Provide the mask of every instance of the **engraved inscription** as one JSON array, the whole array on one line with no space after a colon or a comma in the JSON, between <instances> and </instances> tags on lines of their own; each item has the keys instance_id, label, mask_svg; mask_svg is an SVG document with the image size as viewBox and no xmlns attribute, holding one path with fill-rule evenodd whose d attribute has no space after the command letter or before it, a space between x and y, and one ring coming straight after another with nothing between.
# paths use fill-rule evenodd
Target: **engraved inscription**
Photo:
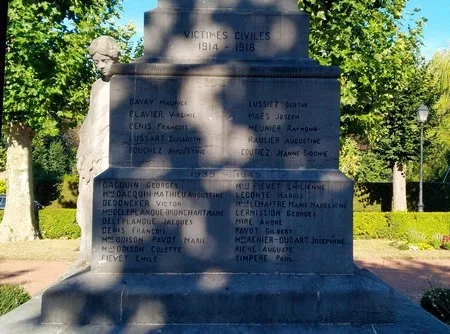
<instances>
[{"instance_id":1,"label":"engraved inscription","mask_svg":"<svg viewBox=\"0 0 450 334\"><path fill-rule=\"evenodd\" d=\"M129 118L128 127L133 132L128 135L128 152L135 158L153 155L170 155L174 156L185 155L205 155L205 149L201 147L202 140L200 136L187 133L190 129L188 125L183 122L187 119L197 119L198 116L196 112L185 111L184 108L189 104L187 100L167 99L158 99L155 97L140 97L138 98L129 98L128 103L131 108L128 113Z\"/></svg>"},{"instance_id":2,"label":"engraved inscription","mask_svg":"<svg viewBox=\"0 0 450 334\"><path fill-rule=\"evenodd\" d=\"M157 265L171 259L185 259L192 249L209 249L218 235L227 236L223 243L221 265L233 271L233 266L245 263L261 264L266 263L303 263L305 252L309 252L318 247L344 247L351 242L335 231L329 234L315 230L315 226L331 213L339 215L341 211L348 211L348 205L339 196L331 197L331 191L326 183L291 181L269 181L257 180L260 172L245 171L236 173L237 178L255 177L252 181L248 179L223 181L216 180L217 174L213 171L197 171L190 173L193 178L208 180L210 189L221 188L217 182L228 183L227 189L235 189L231 194L213 190L205 191L196 180L186 180L166 181L161 180L121 181L102 181L100 258L103 263L123 262L127 265ZM205 221L209 222L213 231L217 231L215 237L200 232Z\"/></svg>"},{"instance_id":3,"label":"engraved inscription","mask_svg":"<svg viewBox=\"0 0 450 334\"><path fill-rule=\"evenodd\" d=\"M240 30L232 31L212 30L208 30L184 30L183 35L185 39L194 41L196 50L207 53L217 53L221 51L233 50L238 53L254 53L258 48L258 44L262 42L266 42L271 40L271 31L252 31Z\"/></svg>"},{"instance_id":4,"label":"engraved inscription","mask_svg":"<svg viewBox=\"0 0 450 334\"><path fill-rule=\"evenodd\" d=\"M304 126L304 119L308 119L309 105L306 101L281 100L273 99L259 99L257 100L249 100L247 104L248 109L247 116L248 129L252 131L255 135L247 137L247 143L254 147L248 148L243 147L240 151L240 155L250 158L273 158L282 160L313 161L317 159L329 159L330 155L327 149L320 149L324 146L328 146L323 141L320 135L320 128L317 126Z\"/></svg>"},{"instance_id":5,"label":"engraved inscription","mask_svg":"<svg viewBox=\"0 0 450 334\"><path fill-rule=\"evenodd\" d=\"M310 79L295 80L296 86L290 78L274 81L260 78L237 78L245 95L238 99L234 98L237 86L220 77L201 77L194 76L189 78L189 89L180 89L184 84L182 78L172 77L167 81L168 90L161 91L162 77L139 77L139 90L132 92L132 97L120 102L120 109L112 113L121 120L112 123L112 148L120 145L121 149L111 153L113 165L128 167L152 167L195 168L204 167L211 168L231 162L235 166L250 168L286 168L290 169L309 168L338 168L338 142L339 127L332 125L338 121L330 113L335 102L332 96L324 96L323 100L318 101L312 93L318 89ZM223 36L222 31L209 34L198 30L185 33L189 41L199 41L204 37L210 42L224 42L234 39L234 33L228 33L228 39L217 40L217 35ZM217 96L223 96L217 105ZM291 87L299 87L296 91Z\"/></svg>"}]
</instances>

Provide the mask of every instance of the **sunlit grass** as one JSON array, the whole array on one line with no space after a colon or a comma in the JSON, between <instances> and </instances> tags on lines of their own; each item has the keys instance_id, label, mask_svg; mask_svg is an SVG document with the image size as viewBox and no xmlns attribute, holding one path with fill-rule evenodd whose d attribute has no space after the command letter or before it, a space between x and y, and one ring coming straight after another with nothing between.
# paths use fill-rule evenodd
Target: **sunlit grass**
<instances>
[{"instance_id":1,"label":"sunlit grass","mask_svg":"<svg viewBox=\"0 0 450 334\"><path fill-rule=\"evenodd\" d=\"M78 256L80 240L55 240L46 239L42 240L6 243L0 243L0 260L28 260L51 261L74 261Z\"/></svg>"}]
</instances>

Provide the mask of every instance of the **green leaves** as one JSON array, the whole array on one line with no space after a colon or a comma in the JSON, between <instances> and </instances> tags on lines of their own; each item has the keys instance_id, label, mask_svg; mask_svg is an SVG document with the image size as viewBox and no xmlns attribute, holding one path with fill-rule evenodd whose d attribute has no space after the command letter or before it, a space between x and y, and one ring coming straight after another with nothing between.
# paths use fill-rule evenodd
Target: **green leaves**
<instances>
[{"instance_id":1,"label":"green leaves","mask_svg":"<svg viewBox=\"0 0 450 334\"><path fill-rule=\"evenodd\" d=\"M393 102L392 97L392 90L403 85L399 78L410 71L406 69L408 62L403 62L403 57L410 58L409 53L414 53L421 38L421 24L417 24L418 30L409 32L406 39L401 29L401 14L407 0L388 0L384 1L364 0L338 0L334 1L320 0L313 1L299 0L299 6L311 16L311 55L323 65L335 65L340 66L343 72L342 77L342 104L344 113L350 113L354 116L343 120L353 120L349 123L343 122L343 131L352 133L361 129L369 129L367 121L371 122L373 118L368 114L386 113ZM376 127L373 131L365 130L366 133L374 132L368 137L372 137L379 131Z\"/></svg>"},{"instance_id":2,"label":"green leaves","mask_svg":"<svg viewBox=\"0 0 450 334\"><path fill-rule=\"evenodd\" d=\"M422 28L424 20L418 17L411 27L404 27L406 20L403 15L407 0L299 0L299 7L310 15L310 54L323 65L338 65L341 69L341 127L343 136L347 138L357 138L358 143L364 150L378 155L379 160L389 165L397 161L406 161L417 157L418 128L415 119L415 110L425 97L421 84L424 80L423 61L418 50L422 42Z\"/></svg>"},{"instance_id":3,"label":"green leaves","mask_svg":"<svg viewBox=\"0 0 450 334\"><path fill-rule=\"evenodd\" d=\"M48 133L56 133L59 129L76 125L88 108L89 88L98 75L87 56L87 47L94 38L104 34L108 34L119 38L123 46L130 52L128 45L129 40L134 33L134 26L116 27L111 23L113 18L118 16L118 11L121 7L121 0L48 0L44 1L26 0L12 0L9 4L9 22L7 36L7 45L4 102L4 117L6 122L19 122L27 124L37 131L44 130Z\"/></svg>"},{"instance_id":4,"label":"green leaves","mask_svg":"<svg viewBox=\"0 0 450 334\"><path fill-rule=\"evenodd\" d=\"M450 49L437 52L433 57L427 69L428 79L425 84L428 95L428 105L432 107L433 112L430 116L426 137L430 143L425 156L425 161L427 168L425 170L425 177L429 179L433 179L441 181L450 165Z\"/></svg>"},{"instance_id":5,"label":"green leaves","mask_svg":"<svg viewBox=\"0 0 450 334\"><path fill-rule=\"evenodd\" d=\"M31 299L31 297L27 291L23 287L15 285L0 285L0 316L5 314L11 311Z\"/></svg>"}]
</instances>

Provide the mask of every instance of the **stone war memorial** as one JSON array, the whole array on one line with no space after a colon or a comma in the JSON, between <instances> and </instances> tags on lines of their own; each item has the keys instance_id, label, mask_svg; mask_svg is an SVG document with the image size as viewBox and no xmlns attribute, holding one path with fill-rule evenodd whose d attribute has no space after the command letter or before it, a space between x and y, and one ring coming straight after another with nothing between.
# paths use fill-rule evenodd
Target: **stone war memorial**
<instances>
[{"instance_id":1,"label":"stone war memorial","mask_svg":"<svg viewBox=\"0 0 450 334\"><path fill-rule=\"evenodd\" d=\"M157 9L145 13L144 56L132 64L113 64L110 92L109 162L107 170L94 179L91 265L48 289L42 297L41 326L48 329L57 326L79 328L74 332L108 332L112 328L140 328L142 332L175 333L298 333L303 332L344 333L408 333L421 332L445 333L448 329L370 273L354 266L352 243L352 201L353 183L338 170L340 102L339 68L322 66L308 57L308 16L298 10L296 0L159 0Z\"/></svg>"}]
</instances>

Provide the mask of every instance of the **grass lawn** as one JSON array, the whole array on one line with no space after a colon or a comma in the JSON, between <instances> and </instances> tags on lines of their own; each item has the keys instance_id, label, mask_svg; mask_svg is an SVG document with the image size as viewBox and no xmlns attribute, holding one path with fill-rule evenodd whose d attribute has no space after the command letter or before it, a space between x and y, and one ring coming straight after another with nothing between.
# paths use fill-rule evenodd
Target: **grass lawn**
<instances>
[{"instance_id":1,"label":"grass lawn","mask_svg":"<svg viewBox=\"0 0 450 334\"><path fill-rule=\"evenodd\" d=\"M74 260L78 257L79 244L79 240L51 240L48 239L44 240L9 243L0 243L0 260L29 260L52 261L61 261ZM354 240L354 260L360 260L383 259L448 259L450 262L450 251L446 250L427 250L422 251L400 250L390 245L392 241L386 240Z\"/></svg>"},{"instance_id":2,"label":"grass lawn","mask_svg":"<svg viewBox=\"0 0 450 334\"><path fill-rule=\"evenodd\" d=\"M27 260L50 261L69 261L76 260L78 256L79 246L79 240L59 240L45 239L43 240L30 241L7 243L0 243L0 260Z\"/></svg>"}]
</instances>

